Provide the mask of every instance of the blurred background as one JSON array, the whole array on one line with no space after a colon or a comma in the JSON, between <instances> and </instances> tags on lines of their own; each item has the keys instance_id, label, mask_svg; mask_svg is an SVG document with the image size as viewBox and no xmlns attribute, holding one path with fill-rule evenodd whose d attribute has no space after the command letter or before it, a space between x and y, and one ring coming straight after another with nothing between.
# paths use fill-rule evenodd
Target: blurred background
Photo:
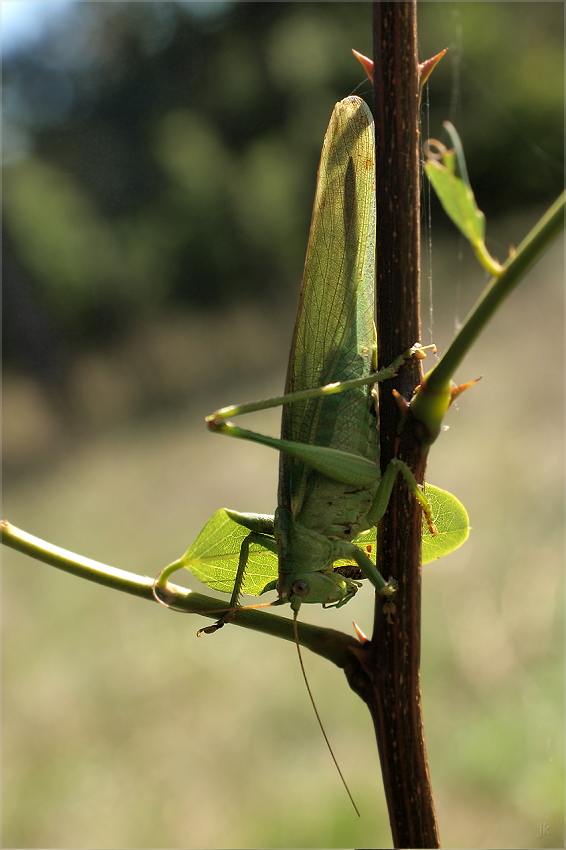
<instances>
[{"instance_id":1,"label":"blurred background","mask_svg":"<svg viewBox=\"0 0 566 850\"><path fill-rule=\"evenodd\" d=\"M275 508L277 456L258 446L233 444L205 431L202 417L221 405L279 394L284 378L323 135L333 104L353 91L371 100L370 88L349 48L371 55L371 3L75 2L3 2L4 517L32 534L105 563L151 576L185 550L218 507L269 513ZM292 646L233 627L197 642L199 621L102 589L5 550L4 555L4 847L304 847L391 846L369 715L338 672L313 655L305 660L320 710L363 818L354 818L314 722ZM562 830L562 426L563 252L557 243L512 296L461 369L460 380L485 379L460 400L431 456L428 478L466 503L474 531L462 550L424 569L422 681L428 748L444 847L554 847ZM502 261L563 189L563 3L424 2L418 6L421 60L450 47L423 94L423 135L446 140L441 122L450 118L460 131L478 204L487 216L488 248ZM423 337L443 350L485 285L485 277L425 187L423 210ZM367 588L343 611L309 611L305 619L349 630L352 618L370 632L373 594ZM277 433L277 412L250 423Z\"/></svg>"}]
</instances>

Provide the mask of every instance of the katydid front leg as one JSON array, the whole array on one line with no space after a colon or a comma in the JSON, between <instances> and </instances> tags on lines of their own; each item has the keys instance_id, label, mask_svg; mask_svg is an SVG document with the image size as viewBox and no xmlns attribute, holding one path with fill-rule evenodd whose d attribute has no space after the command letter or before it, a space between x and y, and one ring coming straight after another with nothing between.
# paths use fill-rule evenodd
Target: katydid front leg
<instances>
[{"instance_id":1,"label":"katydid front leg","mask_svg":"<svg viewBox=\"0 0 566 850\"><path fill-rule=\"evenodd\" d=\"M225 510L223 512L232 523L232 527L237 526L248 532L242 539L240 535L238 567L234 574L230 601L227 609L221 609L222 615L214 625L197 630L197 636L213 633L229 622L233 620L236 613L241 607L239 601L249 561L250 547L255 544L265 551L275 554L277 550L274 538L274 517L270 516ZM155 579L153 587L153 595L158 602L173 610L178 610L184 613L191 613L186 609L175 608L174 597L169 590L167 583L172 574L186 565L183 557L164 568ZM209 559L209 544L207 543L206 550L201 554L201 558L205 561ZM213 610L208 613L220 613L220 611ZM264 592L271 588L264 586ZM271 587L275 588L274 580Z\"/></svg>"},{"instance_id":2,"label":"katydid front leg","mask_svg":"<svg viewBox=\"0 0 566 850\"><path fill-rule=\"evenodd\" d=\"M253 543L257 543L267 548L272 543L272 539L261 533L251 531L241 543L240 550L238 567L230 600L228 611L219 618L216 623L198 630L196 635L200 637L203 634L212 634L234 619L239 607L239 600L241 593L242 584L244 579L248 561L250 545Z\"/></svg>"}]
</instances>

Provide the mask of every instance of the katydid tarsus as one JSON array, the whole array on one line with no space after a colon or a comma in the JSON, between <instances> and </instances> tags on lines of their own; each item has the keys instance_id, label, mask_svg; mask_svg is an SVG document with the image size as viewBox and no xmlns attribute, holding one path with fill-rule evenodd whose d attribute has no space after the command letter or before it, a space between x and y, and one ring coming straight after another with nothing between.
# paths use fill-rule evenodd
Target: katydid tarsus
<instances>
[{"instance_id":1,"label":"katydid tarsus","mask_svg":"<svg viewBox=\"0 0 566 850\"><path fill-rule=\"evenodd\" d=\"M165 585L171 573L185 565L210 586L226 589L226 581L207 580L196 566L218 562L221 574L236 558L230 607L215 625L199 630L210 634L235 617L241 592L259 593L276 588L278 597L274 604L290 603L295 616L303 603L319 603L326 607L341 607L353 597L361 583L341 573L338 564L352 561L386 599L395 593L396 580L384 578L356 538L377 524L385 512L397 473L401 473L422 505L430 535L437 533L429 504L408 466L393 458L382 477L379 464L379 423L374 383L394 376L408 358L425 356L419 343L400 355L390 367L377 371L377 344L374 320L375 171L373 121L369 107L358 97L350 96L335 106L323 144L304 273L284 396L258 402L224 408L206 418L212 431L260 443L280 451L278 506L274 517L219 511L200 534L198 556L192 547L181 560L164 569L155 582L155 596L160 601L169 600ZM282 431L280 440L235 426L227 418L282 405ZM251 591L246 586L246 573L253 551L278 560L278 577ZM467 516L464 530L451 548L456 548L467 535ZM453 504L461 507L455 498L436 489ZM219 538L223 544L214 551Z\"/></svg>"}]
</instances>

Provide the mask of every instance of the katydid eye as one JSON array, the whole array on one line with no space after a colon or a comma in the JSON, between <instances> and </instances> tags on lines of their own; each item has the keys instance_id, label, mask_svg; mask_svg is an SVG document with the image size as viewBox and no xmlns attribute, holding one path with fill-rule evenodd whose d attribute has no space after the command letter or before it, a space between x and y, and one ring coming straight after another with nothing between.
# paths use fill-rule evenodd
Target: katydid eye
<instances>
[{"instance_id":1,"label":"katydid eye","mask_svg":"<svg viewBox=\"0 0 566 850\"><path fill-rule=\"evenodd\" d=\"M309 592L309 586L307 582L303 580L298 580L293 583L292 588L292 594L299 596L306 596Z\"/></svg>"}]
</instances>

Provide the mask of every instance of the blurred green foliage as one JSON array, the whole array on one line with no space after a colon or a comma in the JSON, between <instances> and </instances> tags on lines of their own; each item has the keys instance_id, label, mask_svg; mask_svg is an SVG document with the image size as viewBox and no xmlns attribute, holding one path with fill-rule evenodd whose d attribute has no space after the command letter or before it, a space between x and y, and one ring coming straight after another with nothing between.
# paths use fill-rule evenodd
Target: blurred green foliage
<instances>
[{"instance_id":1,"label":"blurred green foliage","mask_svg":"<svg viewBox=\"0 0 566 850\"><path fill-rule=\"evenodd\" d=\"M8 361L39 373L53 354L53 337L65 339L65 358L91 341L112 339L141 317L170 308L218 307L252 299L277 304L298 288L321 140L333 103L358 87L370 97L370 89L349 48L371 53L371 3L110 3L80 2L55 18L39 44L10 53L4 61L5 117L4 216L7 259L4 274ZM447 45L452 49L431 78L423 134L440 135L442 119L452 118L463 137L472 181L481 208L489 215L552 201L562 186L563 86L563 5L558 3L461 3L423 3L419 8L421 57L425 58ZM42 355L37 354L38 336L46 338ZM37 318L30 329L30 310Z\"/></svg>"}]
</instances>

